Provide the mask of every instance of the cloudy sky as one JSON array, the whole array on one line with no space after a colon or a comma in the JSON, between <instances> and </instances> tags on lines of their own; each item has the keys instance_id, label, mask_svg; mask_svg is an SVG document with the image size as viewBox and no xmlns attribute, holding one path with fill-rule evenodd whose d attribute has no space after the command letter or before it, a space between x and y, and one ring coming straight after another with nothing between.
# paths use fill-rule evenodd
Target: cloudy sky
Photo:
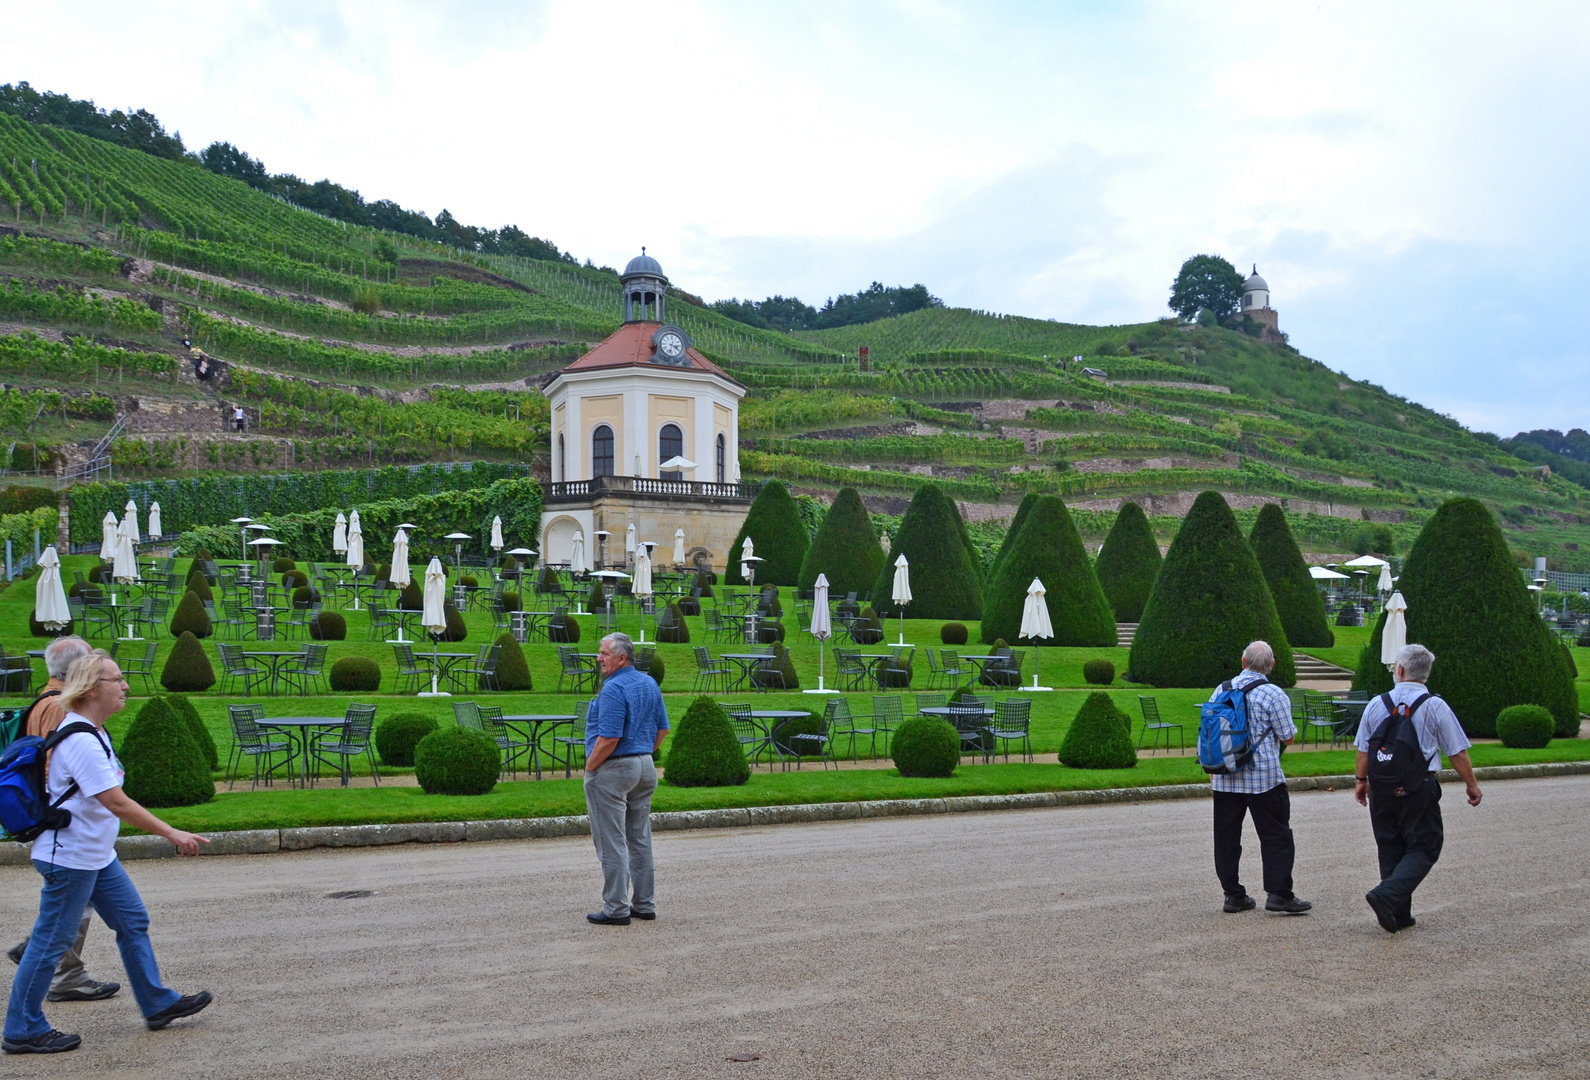
<instances>
[{"instance_id":1,"label":"cloudy sky","mask_svg":"<svg viewBox=\"0 0 1590 1080\"><path fill-rule=\"evenodd\" d=\"M709 298L795 294L811 302L870 283L925 283L949 304L1080 322L1130 322L1160 317L1180 260L1203 251L1261 267L1291 341L1308 355L1495 432L1590 425L1590 334L1579 324L1587 284L1586 113L1590 108L1590 5L1566 3L1036 3L596 3L59 3L5 1L0 76L119 107L149 107L193 147L229 139L277 170L333 180L432 214L445 207L471 225L515 224L596 262L619 266L645 243L679 285Z\"/></svg>"}]
</instances>

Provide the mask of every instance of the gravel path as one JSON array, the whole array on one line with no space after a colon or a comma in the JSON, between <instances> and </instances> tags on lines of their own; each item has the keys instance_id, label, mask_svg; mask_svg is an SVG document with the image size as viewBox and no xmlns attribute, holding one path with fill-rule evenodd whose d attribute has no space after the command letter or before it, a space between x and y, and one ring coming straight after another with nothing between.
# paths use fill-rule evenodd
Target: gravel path
<instances>
[{"instance_id":1,"label":"gravel path","mask_svg":"<svg viewBox=\"0 0 1590 1080\"><path fill-rule=\"evenodd\" d=\"M127 991L109 1003L46 1006L56 1026L84 1034L84 1049L56 1059L4 1059L0 1075L388 1077L1363 1077L1590 1076L1586 955L1590 948L1590 837L1583 825L1590 778L1494 782L1477 810L1446 786L1446 855L1416 899L1417 928L1391 937L1380 930L1361 896L1376 878L1366 814L1343 792L1295 796L1299 893L1317 904L1308 918L1219 913L1204 801L878 820L658 835L660 920L627 928L591 928L581 916L597 906L599 878L588 840L425 846L130 864L152 912L157 949L173 986L214 989L219 1001L200 1017L155 1034L143 1030ZM0 870L9 921L18 931L33 918L36 874ZM90 972L122 979L111 936L97 924L88 947ZM1258 889L1257 847L1249 833L1247 882ZM365 899L326 899L328 891L376 889Z\"/></svg>"}]
</instances>

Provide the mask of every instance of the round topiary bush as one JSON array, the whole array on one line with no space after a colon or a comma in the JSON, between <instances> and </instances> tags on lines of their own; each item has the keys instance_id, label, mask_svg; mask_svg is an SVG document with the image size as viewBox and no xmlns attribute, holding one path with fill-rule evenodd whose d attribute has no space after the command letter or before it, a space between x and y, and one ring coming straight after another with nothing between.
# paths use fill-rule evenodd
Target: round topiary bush
<instances>
[{"instance_id":1,"label":"round topiary bush","mask_svg":"<svg viewBox=\"0 0 1590 1080\"><path fill-rule=\"evenodd\" d=\"M310 636L313 640L332 641L346 640L347 626L345 616L341 613L322 610L312 619L309 626Z\"/></svg>"},{"instance_id":2,"label":"round topiary bush","mask_svg":"<svg viewBox=\"0 0 1590 1080\"><path fill-rule=\"evenodd\" d=\"M377 751L383 765L398 767L412 767L415 763L414 758L415 748L420 741L438 729L438 722L430 715L414 712L403 712L388 717L377 725L374 736Z\"/></svg>"},{"instance_id":3,"label":"round topiary bush","mask_svg":"<svg viewBox=\"0 0 1590 1080\"><path fill-rule=\"evenodd\" d=\"M677 601L677 606L682 614L686 616L699 616L702 614L699 601L693 596L684 597Z\"/></svg>"},{"instance_id":4,"label":"round topiary bush","mask_svg":"<svg viewBox=\"0 0 1590 1080\"><path fill-rule=\"evenodd\" d=\"M1516 705L1501 710L1496 719L1496 732L1503 745L1510 748L1540 749L1548 745L1556 729L1556 721L1550 711L1539 705Z\"/></svg>"},{"instance_id":5,"label":"round topiary bush","mask_svg":"<svg viewBox=\"0 0 1590 1080\"><path fill-rule=\"evenodd\" d=\"M378 690L381 682L381 669L377 661L367 657L351 656L338 659L331 666L329 680L330 690L344 692L374 692Z\"/></svg>"},{"instance_id":6,"label":"round topiary bush","mask_svg":"<svg viewBox=\"0 0 1590 1080\"><path fill-rule=\"evenodd\" d=\"M1335 623L1337 626L1352 627L1360 624L1358 607L1354 604L1346 604L1337 610Z\"/></svg>"},{"instance_id":7,"label":"round topiary bush","mask_svg":"<svg viewBox=\"0 0 1590 1080\"><path fill-rule=\"evenodd\" d=\"M503 593L502 602L505 611L510 612L521 610L521 596L519 592L509 590Z\"/></svg>"},{"instance_id":8,"label":"round topiary bush","mask_svg":"<svg viewBox=\"0 0 1590 1080\"><path fill-rule=\"evenodd\" d=\"M481 732L451 727L437 730L423 737L414 747L413 756L416 778L427 794L463 795L483 795L493 791L501 770L501 751L494 739Z\"/></svg>"},{"instance_id":9,"label":"round topiary bush","mask_svg":"<svg viewBox=\"0 0 1590 1080\"><path fill-rule=\"evenodd\" d=\"M292 590L308 585L309 581L308 575L304 570L292 569L282 574L282 584L285 589Z\"/></svg>"},{"instance_id":10,"label":"round topiary bush","mask_svg":"<svg viewBox=\"0 0 1590 1080\"><path fill-rule=\"evenodd\" d=\"M1116 672L1113 662L1107 659L1099 658L1084 662L1083 673L1084 679L1087 683L1097 685L1108 685L1114 682Z\"/></svg>"},{"instance_id":11,"label":"round topiary bush","mask_svg":"<svg viewBox=\"0 0 1590 1080\"><path fill-rule=\"evenodd\" d=\"M296 568L296 562L292 559L284 556L280 556L273 559L271 572L281 574Z\"/></svg>"},{"instance_id":12,"label":"round topiary bush","mask_svg":"<svg viewBox=\"0 0 1590 1080\"><path fill-rule=\"evenodd\" d=\"M120 741L118 756L125 770L124 789L129 797L149 808L196 805L213 800L214 788L210 768L200 747L194 739L186 722L175 713L162 697L154 697L144 705Z\"/></svg>"},{"instance_id":13,"label":"round topiary bush","mask_svg":"<svg viewBox=\"0 0 1590 1080\"><path fill-rule=\"evenodd\" d=\"M796 740L792 737L798 734L814 735L819 734L823 731L823 718L821 713L809 713L802 716L785 719L776 723L772 733L777 752L787 757L796 757L812 754L817 745L814 741Z\"/></svg>"},{"instance_id":14,"label":"round topiary bush","mask_svg":"<svg viewBox=\"0 0 1590 1080\"><path fill-rule=\"evenodd\" d=\"M1335 639L1327 621L1322 594L1312 578L1280 506L1274 503L1265 503L1248 538L1268 585L1289 644L1293 647L1332 647Z\"/></svg>"},{"instance_id":15,"label":"round topiary bush","mask_svg":"<svg viewBox=\"0 0 1590 1080\"><path fill-rule=\"evenodd\" d=\"M73 598L103 596L103 590L101 586L87 582L75 582L68 588L68 597Z\"/></svg>"},{"instance_id":16,"label":"round topiary bush","mask_svg":"<svg viewBox=\"0 0 1590 1080\"><path fill-rule=\"evenodd\" d=\"M1095 573L1118 621L1132 623L1139 621L1158 574L1162 561L1160 550L1145 513L1138 504L1129 501L1123 504L1096 560Z\"/></svg>"},{"instance_id":17,"label":"round topiary bush","mask_svg":"<svg viewBox=\"0 0 1590 1080\"><path fill-rule=\"evenodd\" d=\"M891 744L891 757L902 777L950 777L959 763L961 751L960 737L951 724L937 717L913 716L903 721L894 734Z\"/></svg>"},{"instance_id":18,"label":"round topiary bush","mask_svg":"<svg viewBox=\"0 0 1590 1080\"><path fill-rule=\"evenodd\" d=\"M851 626L850 635L858 645L873 645L883 640L882 623L875 610L869 606L863 610Z\"/></svg>"},{"instance_id":19,"label":"round topiary bush","mask_svg":"<svg viewBox=\"0 0 1590 1080\"><path fill-rule=\"evenodd\" d=\"M307 584L296 587L293 591L292 596L292 600L295 605L300 605L307 607L317 596L313 588Z\"/></svg>"},{"instance_id":20,"label":"round topiary bush","mask_svg":"<svg viewBox=\"0 0 1590 1080\"><path fill-rule=\"evenodd\" d=\"M497 688L503 691L528 691L532 689L532 680L524 654L519 642L508 632L503 632L494 643L500 647L496 672Z\"/></svg>"},{"instance_id":21,"label":"round topiary bush","mask_svg":"<svg viewBox=\"0 0 1590 1080\"><path fill-rule=\"evenodd\" d=\"M1130 739L1130 719L1114 703L1107 693L1095 691L1087 698L1068 729L1059 753L1059 761L1069 766L1088 769L1114 769L1134 767L1137 762L1136 750Z\"/></svg>"},{"instance_id":22,"label":"round topiary bush","mask_svg":"<svg viewBox=\"0 0 1590 1080\"><path fill-rule=\"evenodd\" d=\"M172 694L165 697L167 704L177 716L185 722L195 742L201 749L212 772L219 769L218 751L213 737L201 719L196 709L188 698L179 694Z\"/></svg>"},{"instance_id":23,"label":"round topiary bush","mask_svg":"<svg viewBox=\"0 0 1590 1080\"><path fill-rule=\"evenodd\" d=\"M184 632L177 640L163 667L160 682L169 691L184 693L202 692L214 686L216 681L212 667L202 644L192 632Z\"/></svg>"},{"instance_id":24,"label":"round topiary bush","mask_svg":"<svg viewBox=\"0 0 1590 1080\"><path fill-rule=\"evenodd\" d=\"M786 690L795 690L799 688L799 680L790 652L783 644L772 644L776 668L782 673L782 688ZM780 688L780 680L770 672L753 668L751 681L753 685L763 688Z\"/></svg>"},{"instance_id":25,"label":"round topiary bush","mask_svg":"<svg viewBox=\"0 0 1590 1080\"><path fill-rule=\"evenodd\" d=\"M713 699L703 696L693 702L671 736L665 767L665 781L673 787L733 786L743 784L749 779L750 769L739 741L724 710Z\"/></svg>"},{"instance_id":26,"label":"round topiary bush","mask_svg":"<svg viewBox=\"0 0 1590 1080\"><path fill-rule=\"evenodd\" d=\"M63 629L56 631L47 630L36 618L36 611L29 611L29 629L31 636L38 638L54 638L60 636L68 636L75 633L75 620L69 620Z\"/></svg>"},{"instance_id":27,"label":"round topiary bush","mask_svg":"<svg viewBox=\"0 0 1590 1080\"><path fill-rule=\"evenodd\" d=\"M111 567L102 563L94 565L89 571L87 577L88 582L95 584L102 584L110 580Z\"/></svg>"},{"instance_id":28,"label":"round topiary bush","mask_svg":"<svg viewBox=\"0 0 1590 1080\"><path fill-rule=\"evenodd\" d=\"M548 624L548 640L553 643L566 644L574 644L580 641L581 631L580 624L574 616L566 614L553 615Z\"/></svg>"},{"instance_id":29,"label":"round topiary bush","mask_svg":"<svg viewBox=\"0 0 1590 1080\"><path fill-rule=\"evenodd\" d=\"M951 622L941 625L941 644L955 646L964 646L968 640L968 629L963 623L955 622Z\"/></svg>"},{"instance_id":30,"label":"round topiary bush","mask_svg":"<svg viewBox=\"0 0 1590 1080\"><path fill-rule=\"evenodd\" d=\"M479 584L478 579L472 575L460 575L459 579L459 583L467 588L478 588Z\"/></svg>"}]
</instances>

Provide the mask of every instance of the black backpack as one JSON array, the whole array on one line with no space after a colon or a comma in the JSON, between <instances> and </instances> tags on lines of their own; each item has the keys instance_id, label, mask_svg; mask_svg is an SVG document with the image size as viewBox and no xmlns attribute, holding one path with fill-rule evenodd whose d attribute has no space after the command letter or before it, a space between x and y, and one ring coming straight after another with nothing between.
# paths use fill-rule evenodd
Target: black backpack
<instances>
[{"instance_id":1,"label":"black backpack","mask_svg":"<svg viewBox=\"0 0 1590 1080\"><path fill-rule=\"evenodd\" d=\"M1379 696L1389 715L1369 742L1367 776L1372 789L1399 797L1419 791L1429 773L1428 759L1422 748L1413 719L1420 707L1433 696L1427 692L1408 705L1395 704L1389 693Z\"/></svg>"}]
</instances>

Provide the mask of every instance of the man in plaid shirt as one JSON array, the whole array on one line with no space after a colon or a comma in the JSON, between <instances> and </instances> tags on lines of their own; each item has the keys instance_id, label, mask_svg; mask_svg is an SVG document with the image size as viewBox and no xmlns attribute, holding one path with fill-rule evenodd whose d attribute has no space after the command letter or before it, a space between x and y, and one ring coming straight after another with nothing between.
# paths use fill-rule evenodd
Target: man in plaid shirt
<instances>
[{"instance_id":1,"label":"man in plaid shirt","mask_svg":"<svg viewBox=\"0 0 1590 1080\"><path fill-rule=\"evenodd\" d=\"M1280 762L1281 748L1292 743L1297 733L1287 696L1282 689L1267 682L1246 693L1249 736L1255 749L1247 765L1234 773L1213 775L1215 869L1225 894L1223 910L1229 914L1250 910L1257 906L1239 879L1243 819L1250 813L1260 841L1267 910L1295 916L1311 910L1311 903L1294 896L1292 874L1296 850L1290 825L1290 800ZM1264 641L1254 641L1242 652L1242 672L1229 683L1238 690L1265 679L1274 668L1273 649Z\"/></svg>"}]
</instances>

